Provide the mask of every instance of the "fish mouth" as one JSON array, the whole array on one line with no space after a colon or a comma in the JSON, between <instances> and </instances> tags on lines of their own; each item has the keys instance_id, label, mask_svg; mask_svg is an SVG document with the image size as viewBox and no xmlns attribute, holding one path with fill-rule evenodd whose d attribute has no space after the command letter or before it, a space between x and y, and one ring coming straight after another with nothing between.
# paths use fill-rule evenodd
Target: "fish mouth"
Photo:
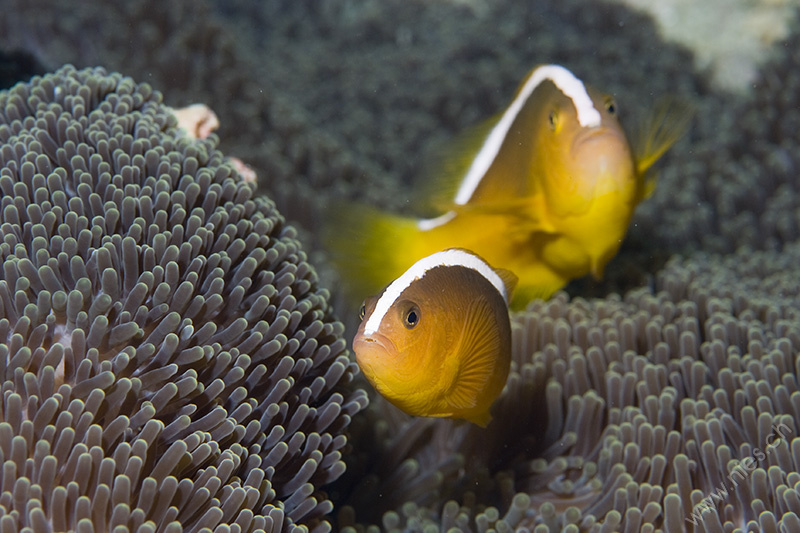
<instances>
[{"instance_id":1,"label":"fish mouth","mask_svg":"<svg viewBox=\"0 0 800 533\"><path fill-rule=\"evenodd\" d=\"M617 129L603 126L596 126L598 127L585 128L576 135L571 147L571 151L574 157L581 151L588 148L595 150L600 150L604 151L623 148L627 148L627 140L622 132Z\"/></svg>"},{"instance_id":2,"label":"fish mouth","mask_svg":"<svg viewBox=\"0 0 800 533\"><path fill-rule=\"evenodd\" d=\"M353 349L356 354L357 361L361 364L362 360L366 362L377 356L376 351L386 356L392 355L397 353L397 349L393 342L386 336L378 332L373 332L367 335L359 331L356 335L353 341Z\"/></svg>"},{"instance_id":3,"label":"fish mouth","mask_svg":"<svg viewBox=\"0 0 800 533\"><path fill-rule=\"evenodd\" d=\"M384 391L385 387L384 382L382 377L387 367L391 369L391 362L396 356L397 352L393 342L385 336L377 332L366 335L359 331L353 341L353 350L355 353L356 361L363 374L374 387L380 391Z\"/></svg>"},{"instance_id":4,"label":"fish mouth","mask_svg":"<svg viewBox=\"0 0 800 533\"><path fill-rule=\"evenodd\" d=\"M577 134L572 146L573 171L578 175L582 176L581 183L576 192L587 200L609 192L627 189L631 184L635 174L635 169L630 146L622 129L603 126L583 130Z\"/></svg>"}]
</instances>

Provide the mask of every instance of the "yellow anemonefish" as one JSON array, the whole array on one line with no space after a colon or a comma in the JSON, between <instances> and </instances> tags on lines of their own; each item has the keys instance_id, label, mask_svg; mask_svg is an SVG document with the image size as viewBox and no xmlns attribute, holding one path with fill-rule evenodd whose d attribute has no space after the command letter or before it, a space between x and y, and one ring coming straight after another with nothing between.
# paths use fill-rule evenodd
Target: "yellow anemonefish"
<instances>
[{"instance_id":1,"label":"yellow anemonefish","mask_svg":"<svg viewBox=\"0 0 800 533\"><path fill-rule=\"evenodd\" d=\"M378 295L365 301L361 310L362 321L353 342L353 347L359 367L376 390L392 403L407 413L418 416L462 418L484 427L491 421L489 409L504 387L510 367L511 334L507 302L517 280L511 272L493 268L477 255L462 249L448 249L420 259Z\"/></svg>"},{"instance_id":2,"label":"yellow anemonefish","mask_svg":"<svg viewBox=\"0 0 800 533\"><path fill-rule=\"evenodd\" d=\"M658 108L633 150L617 118L617 106L613 98L587 87L567 69L553 64L534 68L521 84L507 109L476 137L479 144L461 164L439 176L432 186L431 203L441 215L425 219L388 215L370 208L349 206L335 214L329 241L338 268L355 293L369 294L396 277L417 260L441 249L457 247L473 250L492 265L513 271L520 280L513 302L517 307L536 297L546 298L571 280L589 273L600 279L605 266L620 247L636 205L651 194L656 180L648 170L687 129L690 113L687 105Z\"/></svg>"}]
</instances>

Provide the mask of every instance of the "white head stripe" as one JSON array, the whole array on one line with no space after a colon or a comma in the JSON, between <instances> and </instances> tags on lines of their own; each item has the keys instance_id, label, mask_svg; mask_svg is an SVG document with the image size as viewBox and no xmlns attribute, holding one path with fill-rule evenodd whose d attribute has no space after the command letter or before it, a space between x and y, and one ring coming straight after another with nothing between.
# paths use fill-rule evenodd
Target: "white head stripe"
<instances>
[{"instance_id":1,"label":"white head stripe","mask_svg":"<svg viewBox=\"0 0 800 533\"><path fill-rule=\"evenodd\" d=\"M463 179L454 199L455 204L464 205L469 201L482 178L488 170L498 153L503 142L513 122L531 94L544 80L549 80L562 92L571 99L576 109L579 123L584 127L596 126L601 123L601 114L595 107L583 83L568 70L560 65L543 65L534 70L519 92L518 96L512 102L503 114L501 118L490 132Z\"/></svg>"},{"instance_id":2,"label":"white head stripe","mask_svg":"<svg viewBox=\"0 0 800 533\"><path fill-rule=\"evenodd\" d=\"M498 291L506 302L508 301L505 285L499 275L486 263L482 259L475 255L460 249L448 249L431 255L419 260L388 286L378 300L375 307L364 328L364 334L371 334L378 330L383 319L390 308L403 292L407 288L416 280L421 278L432 268L443 266L462 266L476 271L489 281Z\"/></svg>"}]
</instances>

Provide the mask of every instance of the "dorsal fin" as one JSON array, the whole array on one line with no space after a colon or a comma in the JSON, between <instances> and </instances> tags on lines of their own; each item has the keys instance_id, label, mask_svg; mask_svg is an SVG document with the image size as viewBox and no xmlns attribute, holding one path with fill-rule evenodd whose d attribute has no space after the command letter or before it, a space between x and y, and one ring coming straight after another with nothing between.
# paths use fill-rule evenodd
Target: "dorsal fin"
<instances>
[{"instance_id":1,"label":"dorsal fin","mask_svg":"<svg viewBox=\"0 0 800 533\"><path fill-rule=\"evenodd\" d=\"M517 285L519 280L518 276L511 271L506 269L498 268L494 268L495 272L499 275L503 282L506 288L507 300L509 302L511 301L513 293Z\"/></svg>"},{"instance_id":2,"label":"dorsal fin","mask_svg":"<svg viewBox=\"0 0 800 533\"><path fill-rule=\"evenodd\" d=\"M502 115L498 114L461 132L454 138L446 142L431 155L422 172L421 177L415 185L416 190L417 204L437 214L448 211L453 204L456 194L476 155L485 141L487 136Z\"/></svg>"}]
</instances>

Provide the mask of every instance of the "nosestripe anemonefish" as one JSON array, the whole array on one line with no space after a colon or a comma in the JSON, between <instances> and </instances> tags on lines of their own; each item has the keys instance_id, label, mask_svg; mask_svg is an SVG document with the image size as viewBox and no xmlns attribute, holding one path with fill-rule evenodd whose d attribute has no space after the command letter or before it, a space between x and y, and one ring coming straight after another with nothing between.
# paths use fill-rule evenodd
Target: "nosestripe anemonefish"
<instances>
[{"instance_id":1,"label":"nosestripe anemonefish","mask_svg":"<svg viewBox=\"0 0 800 533\"><path fill-rule=\"evenodd\" d=\"M425 203L439 213L430 219L396 216L367 207L350 206L332 211L328 245L344 280L354 294L374 293L418 260L440 250L457 247L474 251L495 267L513 271L520 280L512 304L519 307L534 297L547 298L570 280L588 274L601 278L605 265L618 252L636 205L652 193L655 181L651 167L686 130L691 115L689 107L676 100L655 109L642 134L631 145L618 120L618 106L614 99L585 85L566 68L556 65L542 65L532 70L519 87L509 106L494 120L470 133L445 161L442 171L424 186L427 192Z\"/></svg>"},{"instance_id":2,"label":"nosestripe anemonefish","mask_svg":"<svg viewBox=\"0 0 800 533\"><path fill-rule=\"evenodd\" d=\"M503 388L509 372L511 344L511 332L507 304L517 278L508 271L493 268L480 257L466 250L448 249L421 259L385 288L380 294L365 301L362 307L362 321L353 342L357 362L370 383L389 401L407 413L418 416L462 418L485 427L491 419L489 409Z\"/></svg>"}]
</instances>

